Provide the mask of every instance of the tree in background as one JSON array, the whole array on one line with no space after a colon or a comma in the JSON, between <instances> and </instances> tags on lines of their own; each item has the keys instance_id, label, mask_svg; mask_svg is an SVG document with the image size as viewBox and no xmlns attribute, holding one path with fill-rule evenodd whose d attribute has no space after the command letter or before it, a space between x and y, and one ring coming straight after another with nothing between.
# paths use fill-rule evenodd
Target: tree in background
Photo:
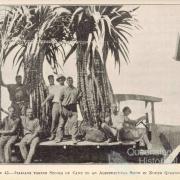
<instances>
[{"instance_id":1,"label":"tree in background","mask_svg":"<svg viewBox=\"0 0 180 180\"><path fill-rule=\"evenodd\" d=\"M109 59L107 58L109 53L111 54L119 68L122 60L129 61L128 54L128 40L127 36L131 36L129 30L133 29L136 25L137 20L132 15L137 8L130 10L124 10L124 6L85 6L81 7L73 6L65 6L67 7L43 5L45 6L19 6L11 8L5 16L1 24L1 50L0 54L1 58L1 64L5 63L9 54L14 50L16 50L16 54L13 60L13 64L19 66L17 73L23 68L24 72L24 83L28 88L32 101L32 105L36 116L40 118L41 122L45 122L46 118L46 112L44 108L42 110L40 105L46 96L45 89L46 89L43 76L43 64L44 60L48 61L55 73L58 67L59 67L57 57L61 54L65 64L68 59L76 50L77 60L78 89L82 90L82 98L80 103L80 107L83 118L90 126L98 125L98 120L100 119L104 121L106 112L109 112L111 106L114 101L113 92L106 68L106 64ZM64 42L73 45L68 54L65 53L64 47Z\"/></svg>"},{"instance_id":2,"label":"tree in background","mask_svg":"<svg viewBox=\"0 0 180 180\"><path fill-rule=\"evenodd\" d=\"M104 121L106 113L110 111L111 106L114 101L113 92L106 68L106 63L111 60L107 58L110 52L120 70L120 65L122 60L124 60L128 63L129 62L128 53L129 55L128 46L129 41L127 36L132 36L129 32L134 27L139 27L136 25L137 21L133 16L133 12L138 8L136 8L129 10L124 10L124 6L85 6L83 7L66 7L72 12L70 28L72 34L76 37L76 41L74 45L67 56L65 62L75 50L76 51L77 57L77 61L78 87L83 93L82 99L80 103L80 107L83 117L83 119L87 121L90 126L93 126L94 124L98 125L98 120Z\"/></svg>"},{"instance_id":3,"label":"tree in background","mask_svg":"<svg viewBox=\"0 0 180 180\"><path fill-rule=\"evenodd\" d=\"M71 39L70 33L66 34L69 20L70 22L70 14L68 10L62 7L58 6L15 6L17 7L10 8L6 15L1 23L1 50L0 54L1 58L0 57L2 66L6 61L9 54L13 51L17 52L16 53L13 59L13 66L18 65L17 75L22 68L24 72L24 83L28 88L32 101L32 106L36 117L37 117L42 121L40 122L45 122L46 118L46 112L45 108L41 109L41 103L46 96L46 88L43 76L43 63L45 59L48 62L54 71L55 73L59 65L57 60L58 52L61 52L64 57L65 53L63 49L62 43L63 39L67 41Z\"/></svg>"}]
</instances>

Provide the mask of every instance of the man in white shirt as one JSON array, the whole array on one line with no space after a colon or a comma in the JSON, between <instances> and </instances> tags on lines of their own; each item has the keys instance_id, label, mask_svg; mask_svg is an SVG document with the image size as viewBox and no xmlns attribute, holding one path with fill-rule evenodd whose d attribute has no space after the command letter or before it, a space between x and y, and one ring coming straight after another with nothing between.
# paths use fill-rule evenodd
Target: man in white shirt
<instances>
[{"instance_id":1,"label":"man in white shirt","mask_svg":"<svg viewBox=\"0 0 180 180\"><path fill-rule=\"evenodd\" d=\"M147 147L147 149L151 149L151 143L150 143L146 133L139 131L136 127L136 126L138 123L146 118L146 116L142 116L139 118L135 120L132 120L128 117L131 113L132 112L130 108L127 106L128 107L124 107L122 111L124 113L118 113L117 108L116 106L114 110L113 111L114 117L112 117L112 125L110 126L106 123L102 123L101 127L102 127L105 133L108 138L108 142L112 142L113 140L117 140L117 141L121 139L125 141L131 141L136 140L142 138L144 141ZM121 130L121 135L120 133Z\"/></svg>"},{"instance_id":2,"label":"man in white shirt","mask_svg":"<svg viewBox=\"0 0 180 180\"><path fill-rule=\"evenodd\" d=\"M57 127L59 121L60 115L60 107L61 109L60 102L60 97L61 91L62 91L64 87L64 83L66 79L64 75L60 74L59 74L56 79L59 83L59 85L55 85L50 91L50 93L42 104L41 106L44 106L48 101L52 100L52 116L51 133L51 137L48 139L51 140L55 139Z\"/></svg>"},{"instance_id":3,"label":"man in white shirt","mask_svg":"<svg viewBox=\"0 0 180 180\"><path fill-rule=\"evenodd\" d=\"M34 118L33 114L33 110L30 108L29 107L26 111L26 116L21 116L21 122L23 130L23 135L24 135L20 142L19 146L24 163L31 163L32 160L35 153L36 148L38 145L40 141L39 134L41 128L40 126L39 119L35 118ZM30 148L26 147L29 145ZM28 150L29 148L29 152Z\"/></svg>"},{"instance_id":4,"label":"man in white shirt","mask_svg":"<svg viewBox=\"0 0 180 180\"><path fill-rule=\"evenodd\" d=\"M126 141L130 141L137 140L141 138L143 139L145 144L146 144L148 150L152 148L152 147L151 143L150 143L148 138L146 132L142 131L142 129L137 130L136 125L140 122L146 119L146 116L141 116L140 118L133 120L128 117L131 112L132 112L130 108L128 106L123 108L123 113L125 117L122 130L121 134L122 140Z\"/></svg>"},{"instance_id":5,"label":"man in white shirt","mask_svg":"<svg viewBox=\"0 0 180 180\"><path fill-rule=\"evenodd\" d=\"M113 107L113 111L112 115L110 112L109 115L105 118L105 122L101 124L101 126L105 133L108 139L107 143L108 142L109 143L113 141L119 140L119 135L118 131L122 129L125 116L121 113L118 111L118 107L116 106Z\"/></svg>"},{"instance_id":6,"label":"man in white shirt","mask_svg":"<svg viewBox=\"0 0 180 180\"><path fill-rule=\"evenodd\" d=\"M61 92L60 99L61 100L60 104L62 104L61 109L60 107L61 113L61 117L60 117L56 135L56 141L57 143L62 141L63 139L64 131L64 127L67 121L68 121L69 127L68 125L68 130L72 137L73 144L77 144L78 125L78 119L77 121L78 116L77 109L77 104L82 95L80 91L76 88L74 87L73 82L73 78L71 77L67 77L67 84L68 86L64 88Z\"/></svg>"}]
</instances>

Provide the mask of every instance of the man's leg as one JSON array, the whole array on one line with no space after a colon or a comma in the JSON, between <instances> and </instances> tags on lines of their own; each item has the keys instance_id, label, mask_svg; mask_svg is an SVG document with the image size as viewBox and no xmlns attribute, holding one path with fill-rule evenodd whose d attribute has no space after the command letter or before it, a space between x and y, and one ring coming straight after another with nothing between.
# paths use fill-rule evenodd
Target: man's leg
<instances>
[{"instance_id":1,"label":"man's leg","mask_svg":"<svg viewBox=\"0 0 180 180\"><path fill-rule=\"evenodd\" d=\"M7 142L9 138L4 136L1 136L0 139L0 163L4 163L5 161L4 148L4 147Z\"/></svg>"},{"instance_id":2,"label":"man's leg","mask_svg":"<svg viewBox=\"0 0 180 180\"><path fill-rule=\"evenodd\" d=\"M50 102L48 103L46 109L47 107L47 112L46 112L48 120L48 129L49 127L51 132L52 120L52 109L53 105L52 102Z\"/></svg>"},{"instance_id":3,"label":"man's leg","mask_svg":"<svg viewBox=\"0 0 180 180\"><path fill-rule=\"evenodd\" d=\"M25 135L21 141L19 146L21 154L23 158L23 160L26 160L28 154L27 147L27 142L29 138L30 135L28 134L26 135Z\"/></svg>"},{"instance_id":4,"label":"man's leg","mask_svg":"<svg viewBox=\"0 0 180 180\"><path fill-rule=\"evenodd\" d=\"M50 136L49 140L53 140L55 137L57 128L56 127L57 122L60 115L59 112L59 107L60 109L59 103L53 103L52 112L52 117L51 132L51 138Z\"/></svg>"},{"instance_id":5,"label":"man's leg","mask_svg":"<svg viewBox=\"0 0 180 180\"><path fill-rule=\"evenodd\" d=\"M35 153L36 148L38 144L40 141L39 137L35 137L32 141L30 145L30 149L26 160L25 159L25 163L31 163L33 157Z\"/></svg>"},{"instance_id":6,"label":"man's leg","mask_svg":"<svg viewBox=\"0 0 180 180\"><path fill-rule=\"evenodd\" d=\"M73 112L71 117L68 118L69 124L69 131L72 137L73 143L76 144L77 142L77 138L76 140L78 133L78 121L77 120L78 116L76 112Z\"/></svg>"},{"instance_id":7,"label":"man's leg","mask_svg":"<svg viewBox=\"0 0 180 180\"><path fill-rule=\"evenodd\" d=\"M64 128L68 117L67 112L68 111L64 108L63 107L62 113L59 118L58 128L57 128L55 141L57 142L57 143L62 141L64 134Z\"/></svg>"},{"instance_id":8,"label":"man's leg","mask_svg":"<svg viewBox=\"0 0 180 180\"><path fill-rule=\"evenodd\" d=\"M11 149L12 145L16 142L17 138L17 136L14 136L10 137L10 138L7 142L4 148L5 162L7 163L11 162Z\"/></svg>"},{"instance_id":9,"label":"man's leg","mask_svg":"<svg viewBox=\"0 0 180 180\"><path fill-rule=\"evenodd\" d=\"M152 149L152 145L149 140L147 136L148 135L144 133L143 135L143 139L146 145L148 150Z\"/></svg>"},{"instance_id":10,"label":"man's leg","mask_svg":"<svg viewBox=\"0 0 180 180\"><path fill-rule=\"evenodd\" d=\"M116 129L109 126L105 123L102 123L101 126L104 131L106 136L107 136L108 140L111 141L117 136L117 130Z\"/></svg>"}]
</instances>

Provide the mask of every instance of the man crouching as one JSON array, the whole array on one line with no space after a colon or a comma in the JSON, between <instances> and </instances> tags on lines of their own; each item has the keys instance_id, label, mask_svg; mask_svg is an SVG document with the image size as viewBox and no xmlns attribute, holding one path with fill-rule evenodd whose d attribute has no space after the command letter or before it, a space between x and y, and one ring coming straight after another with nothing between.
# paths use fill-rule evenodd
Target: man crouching
<instances>
[{"instance_id":1,"label":"man crouching","mask_svg":"<svg viewBox=\"0 0 180 180\"><path fill-rule=\"evenodd\" d=\"M40 140L38 136L39 132L40 132L40 128L39 119L33 117L33 112L31 108L28 108L26 111L26 116L23 116L21 117L23 130L24 137L22 139L20 143L20 148L21 154L23 158L25 163L30 163L32 160L34 153L35 155L35 150ZM28 144L30 147L29 151L28 153L27 146Z\"/></svg>"},{"instance_id":2,"label":"man crouching","mask_svg":"<svg viewBox=\"0 0 180 180\"><path fill-rule=\"evenodd\" d=\"M15 114L15 110L14 107L10 106L8 109L8 116L4 118L2 122L0 120L0 129L1 127L0 133L1 137L0 138L0 162L3 163L9 163L11 160L11 148L13 144L15 144L16 141L18 137L19 128L20 120Z\"/></svg>"}]
</instances>

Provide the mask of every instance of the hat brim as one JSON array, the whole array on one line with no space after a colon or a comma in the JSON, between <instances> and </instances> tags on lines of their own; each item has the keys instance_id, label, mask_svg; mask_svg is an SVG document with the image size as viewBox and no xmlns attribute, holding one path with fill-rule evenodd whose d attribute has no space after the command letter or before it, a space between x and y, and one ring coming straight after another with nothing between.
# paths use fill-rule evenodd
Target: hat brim
<instances>
[{"instance_id":1,"label":"hat brim","mask_svg":"<svg viewBox=\"0 0 180 180\"><path fill-rule=\"evenodd\" d=\"M63 76L56 78L56 81L59 81L60 78L63 78L65 80L67 79Z\"/></svg>"}]
</instances>

